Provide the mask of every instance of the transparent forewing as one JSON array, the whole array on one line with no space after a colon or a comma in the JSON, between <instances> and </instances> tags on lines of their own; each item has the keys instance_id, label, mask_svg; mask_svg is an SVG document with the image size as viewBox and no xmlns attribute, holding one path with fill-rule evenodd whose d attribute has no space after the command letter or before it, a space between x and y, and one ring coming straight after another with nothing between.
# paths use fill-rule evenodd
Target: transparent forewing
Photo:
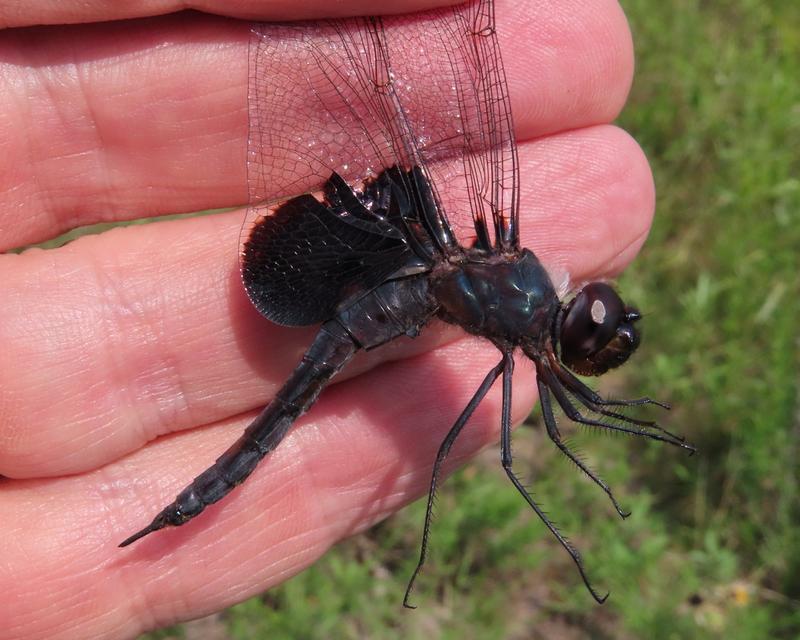
<instances>
[{"instance_id":1,"label":"transparent forewing","mask_svg":"<svg viewBox=\"0 0 800 640\"><path fill-rule=\"evenodd\" d=\"M319 189L335 170L355 188L394 164L406 170L417 165L431 181L441 217L450 223L463 244L494 242L499 248L516 245L517 199L516 153L506 87L495 35L491 1L413 15L282 24L261 24L254 26L250 54L248 173L251 212L243 234L243 240L254 220L269 213L259 204ZM496 240L491 227L501 230Z\"/></svg>"},{"instance_id":2,"label":"transparent forewing","mask_svg":"<svg viewBox=\"0 0 800 640\"><path fill-rule=\"evenodd\" d=\"M445 212L458 231L460 240L467 243L465 216L472 216L473 236L479 241L489 225L493 226L494 243L497 248L508 250L518 246L518 161L507 87L496 35L492 2L473 2L461 6L430 12L410 25L401 17L384 17L392 66L401 100L411 128L415 131L417 147Z\"/></svg>"},{"instance_id":3,"label":"transparent forewing","mask_svg":"<svg viewBox=\"0 0 800 640\"><path fill-rule=\"evenodd\" d=\"M283 195L294 195L317 187L335 171L356 187L362 180L396 164L404 168L411 163L402 117L390 91L389 70L378 22L367 19L255 25L251 42L251 68L249 104L250 129L248 155L248 175L251 204L267 201Z\"/></svg>"}]
</instances>

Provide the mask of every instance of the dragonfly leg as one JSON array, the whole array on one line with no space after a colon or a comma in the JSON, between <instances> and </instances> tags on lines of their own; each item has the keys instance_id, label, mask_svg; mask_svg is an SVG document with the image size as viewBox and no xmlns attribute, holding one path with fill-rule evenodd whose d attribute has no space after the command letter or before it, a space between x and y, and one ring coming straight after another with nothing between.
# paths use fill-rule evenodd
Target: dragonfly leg
<instances>
[{"instance_id":1,"label":"dragonfly leg","mask_svg":"<svg viewBox=\"0 0 800 640\"><path fill-rule=\"evenodd\" d=\"M550 354L548 360L551 368L566 387L575 393L583 396L598 405L605 406L640 406L650 404L658 406L666 410L670 410L671 406L669 404L646 397L633 399L609 400L602 397L573 374L561 363L554 354Z\"/></svg>"},{"instance_id":2,"label":"dragonfly leg","mask_svg":"<svg viewBox=\"0 0 800 640\"><path fill-rule=\"evenodd\" d=\"M503 360L488 373L479 387L448 433L440 446L433 466L432 477L429 491L419 560L407 586L403 602L404 607L413 609L417 607L410 604L410 597L415 581L423 566L426 559L435 495L441 467L457 437L472 414L503 370L506 359L505 354Z\"/></svg>"},{"instance_id":3,"label":"dragonfly leg","mask_svg":"<svg viewBox=\"0 0 800 640\"><path fill-rule=\"evenodd\" d=\"M658 441L664 442L689 451L690 455L694 454L696 450L694 446L686 442L682 439L660 429L656 432L649 430L647 426L635 428L585 417L571 402L561 384L555 378L551 378L549 386L556 400L570 420L578 423L645 437Z\"/></svg>"},{"instance_id":4,"label":"dragonfly leg","mask_svg":"<svg viewBox=\"0 0 800 640\"><path fill-rule=\"evenodd\" d=\"M607 494L617 512L622 518L626 518L630 515L630 511L624 510L620 507L609 486L583 462L580 457L570 450L563 441L555 419L552 407L549 388L549 372L543 371L545 365L537 366L537 383L544 420L548 436L564 455L568 458L584 473Z\"/></svg>"},{"instance_id":5,"label":"dragonfly leg","mask_svg":"<svg viewBox=\"0 0 800 640\"><path fill-rule=\"evenodd\" d=\"M512 387L511 383L514 365L513 358L508 355L505 361L505 367L503 373L503 406L501 430L501 460L504 470L514 486L570 556L575 564L586 587L597 602L601 604L606 600L609 594L600 595L591 584L586 573L580 553L565 537L534 500L528 491L513 471L511 445L511 403Z\"/></svg>"}]
</instances>

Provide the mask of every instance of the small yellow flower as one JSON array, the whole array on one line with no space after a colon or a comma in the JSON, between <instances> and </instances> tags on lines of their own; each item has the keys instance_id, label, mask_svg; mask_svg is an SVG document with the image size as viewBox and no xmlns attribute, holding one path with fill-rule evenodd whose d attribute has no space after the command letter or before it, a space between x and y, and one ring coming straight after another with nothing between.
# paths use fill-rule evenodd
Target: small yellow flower
<instances>
[{"instance_id":1,"label":"small yellow flower","mask_svg":"<svg viewBox=\"0 0 800 640\"><path fill-rule=\"evenodd\" d=\"M749 604L750 596L750 589L745 583L737 582L732 585L732 594L735 605L741 607L745 606Z\"/></svg>"}]
</instances>

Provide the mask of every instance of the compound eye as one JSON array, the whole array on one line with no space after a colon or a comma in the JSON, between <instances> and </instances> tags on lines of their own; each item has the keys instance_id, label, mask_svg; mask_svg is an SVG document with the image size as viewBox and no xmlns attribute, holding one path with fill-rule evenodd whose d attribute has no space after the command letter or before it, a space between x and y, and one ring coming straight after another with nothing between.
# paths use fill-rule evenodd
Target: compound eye
<instances>
[{"instance_id":1,"label":"compound eye","mask_svg":"<svg viewBox=\"0 0 800 640\"><path fill-rule=\"evenodd\" d=\"M640 336L633 323L640 318L639 312L631 307L626 307L621 299L611 286L600 282L594 282L585 286L565 308L560 335L560 355L564 364L577 373L584 375L599 375L624 363L639 344Z\"/></svg>"}]
</instances>

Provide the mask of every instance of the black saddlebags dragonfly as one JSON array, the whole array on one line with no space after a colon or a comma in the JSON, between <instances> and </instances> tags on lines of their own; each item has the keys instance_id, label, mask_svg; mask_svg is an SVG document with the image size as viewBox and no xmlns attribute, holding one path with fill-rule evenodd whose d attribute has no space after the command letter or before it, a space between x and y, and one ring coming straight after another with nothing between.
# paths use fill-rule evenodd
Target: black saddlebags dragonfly
<instances>
[{"instance_id":1,"label":"black saddlebags dragonfly","mask_svg":"<svg viewBox=\"0 0 800 640\"><path fill-rule=\"evenodd\" d=\"M625 305L611 286L601 282L589 283L563 304L543 266L519 241L519 168L507 87L495 31L493 2L485 0L415 15L254 26L250 48L248 179L251 205L242 235L241 270L244 286L254 306L271 322L293 326L321 324L315 339L283 387L242 436L148 525L119 545L123 547L163 527L183 525L238 486L283 439L298 416L308 410L333 376L361 349L374 349L400 336L415 336L435 316L492 342L502 354L442 442L434 461L419 561L404 598L405 606L426 556L433 500L442 464L457 437L496 379L502 375L501 461L508 478L573 559L587 588L599 603L606 599L591 586L578 551L564 538L514 474L510 445L513 353L519 350L534 362L546 430L553 443L608 495L620 516L626 516L607 485L564 444L553 413L551 395L572 421L663 441L693 451L685 441L650 422L627 416L615 407L663 403L648 399L605 401L573 374L599 375L624 363L639 344L637 309ZM302 131L282 121L294 120L300 112L308 122Z\"/></svg>"}]
</instances>

